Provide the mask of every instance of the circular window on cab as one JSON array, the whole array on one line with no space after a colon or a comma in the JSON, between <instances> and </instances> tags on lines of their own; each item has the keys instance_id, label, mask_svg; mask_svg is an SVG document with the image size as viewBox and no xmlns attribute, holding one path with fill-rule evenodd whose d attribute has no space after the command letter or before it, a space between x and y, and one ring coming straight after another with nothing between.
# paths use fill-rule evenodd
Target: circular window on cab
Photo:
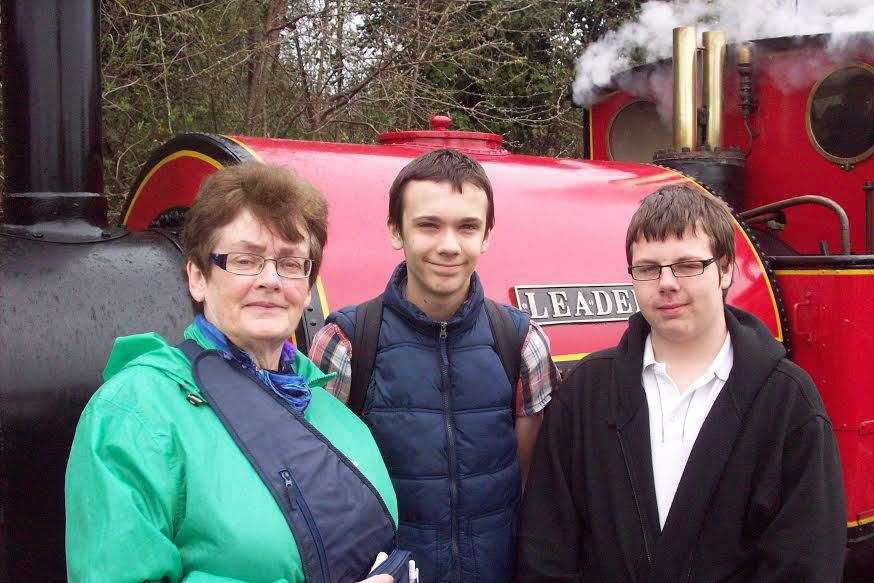
<instances>
[{"instance_id":1,"label":"circular window on cab","mask_svg":"<svg viewBox=\"0 0 874 583\"><path fill-rule=\"evenodd\" d=\"M864 63L857 63L834 70L814 86L809 97L806 122L809 137L814 148L826 159L847 166L854 164L874 154L874 68Z\"/></svg>"},{"instance_id":2,"label":"circular window on cab","mask_svg":"<svg viewBox=\"0 0 874 583\"><path fill-rule=\"evenodd\" d=\"M645 100L637 100L629 103L618 110L611 121L608 133L608 152L611 160L636 162L652 162L654 151L670 147L672 143L672 129L660 118L656 106L653 102Z\"/></svg>"}]
</instances>

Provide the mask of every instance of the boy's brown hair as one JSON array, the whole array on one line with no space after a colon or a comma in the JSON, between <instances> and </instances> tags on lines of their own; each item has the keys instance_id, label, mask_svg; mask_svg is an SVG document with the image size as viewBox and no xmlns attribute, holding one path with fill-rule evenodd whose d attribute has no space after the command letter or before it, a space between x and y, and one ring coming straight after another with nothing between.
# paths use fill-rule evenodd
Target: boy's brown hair
<instances>
[{"instance_id":1,"label":"boy's brown hair","mask_svg":"<svg viewBox=\"0 0 874 583\"><path fill-rule=\"evenodd\" d=\"M735 262L734 220L730 208L723 200L706 192L684 185L667 185L646 196L632 217L627 230L625 247L628 266L632 266L632 245L641 237L648 241L663 241L670 237L682 238L686 232L697 234L703 231L710 239L711 252L722 268Z\"/></svg>"},{"instance_id":2,"label":"boy's brown hair","mask_svg":"<svg viewBox=\"0 0 874 583\"><path fill-rule=\"evenodd\" d=\"M248 210L262 223L278 235L294 243L307 239L309 243L309 257L313 263L308 282L313 285L319 272L323 249L327 241L327 203L321 192L288 168L252 162L222 168L203 182L193 204L187 212L182 237L186 261L191 260L207 278L213 266L210 257L218 238L218 231L231 222L244 210Z\"/></svg>"},{"instance_id":3,"label":"boy's brown hair","mask_svg":"<svg viewBox=\"0 0 874 583\"><path fill-rule=\"evenodd\" d=\"M493 190L485 171L479 163L470 157L454 149L443 148L430 151L421 155L406 165L398 174L389 190L389 204L387 224L401 232L404 201L403 196L406 185L411 181L428 181L437 183L448 182L460 193L465 182L484 190L487 198L486 233L494 226L494 211Z\"/></svg>"}]
</instances>

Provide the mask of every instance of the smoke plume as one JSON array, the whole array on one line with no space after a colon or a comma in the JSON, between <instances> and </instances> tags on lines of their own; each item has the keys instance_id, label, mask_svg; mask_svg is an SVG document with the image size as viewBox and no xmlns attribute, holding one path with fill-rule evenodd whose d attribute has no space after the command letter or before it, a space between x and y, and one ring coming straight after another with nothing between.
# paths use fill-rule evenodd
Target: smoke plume
<instances>
[{"instance_id":1,"label":"smoke plume","mask_svg":"<svg viewBox=\"0 0 874 583\"><path fill-rule=\"evenodd\" d=\"M729 43L765 38L826 33L834 34L828 48L831 53L846 50L851 40L860 38L855 33L874 33L874 2L867 0L680 0L670 2L652 0L642 4L638 17L590 44L576 62L576 78L573 84L574 101L585 107L595 100L601 89L616 84L614 76L638 64L671 57L672 29L678 26L696 25L699 35L707 30L723 30ZM654 94L664 117L671 105L658 97L670 89L671 72L655 70L645 78L624 77L617 82L623 90L636 95ZM792 84L805 74L799 70L793 79L782 79Z\"/></svg>"}]
</instances>

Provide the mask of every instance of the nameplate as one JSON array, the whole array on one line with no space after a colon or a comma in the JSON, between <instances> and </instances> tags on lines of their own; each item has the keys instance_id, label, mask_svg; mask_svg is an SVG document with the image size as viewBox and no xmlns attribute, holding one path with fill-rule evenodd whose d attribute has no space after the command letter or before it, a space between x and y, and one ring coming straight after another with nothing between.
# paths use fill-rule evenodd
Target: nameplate
<instances>
[{"instance_id":1,"label":"nameplate","mask_svg":"<svg viewBox=\"0 0 874 583\"><path fill-rule=\"evenodd\" d=\"M631 284L567 284L565 285L524 285L514 286L517 307L530 315L532 320L541 325L606 322L627 320L640 309Z\"/></svg>"}]
</instances>

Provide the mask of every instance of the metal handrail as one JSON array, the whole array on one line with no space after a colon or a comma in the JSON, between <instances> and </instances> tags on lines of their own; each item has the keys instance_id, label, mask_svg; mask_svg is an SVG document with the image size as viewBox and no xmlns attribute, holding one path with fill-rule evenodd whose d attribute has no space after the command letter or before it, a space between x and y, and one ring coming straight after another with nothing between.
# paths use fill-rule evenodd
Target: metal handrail
<instances>
[{"instance_id":1,"label":"metal handrail","mask_svg":"<svg viewBox=\"0 0 874 583\"><path fill-rule=\"evenodd\" d=\"M805 204L816 204L833 210L837 217L840 227L841 255L851 255L849 219L845 211L837 202L824 196L807 194L794 197L765 205L742 212L738 215L746 221L753 222L762 215L789 207Z\"/></svg>"}]
</instances>

